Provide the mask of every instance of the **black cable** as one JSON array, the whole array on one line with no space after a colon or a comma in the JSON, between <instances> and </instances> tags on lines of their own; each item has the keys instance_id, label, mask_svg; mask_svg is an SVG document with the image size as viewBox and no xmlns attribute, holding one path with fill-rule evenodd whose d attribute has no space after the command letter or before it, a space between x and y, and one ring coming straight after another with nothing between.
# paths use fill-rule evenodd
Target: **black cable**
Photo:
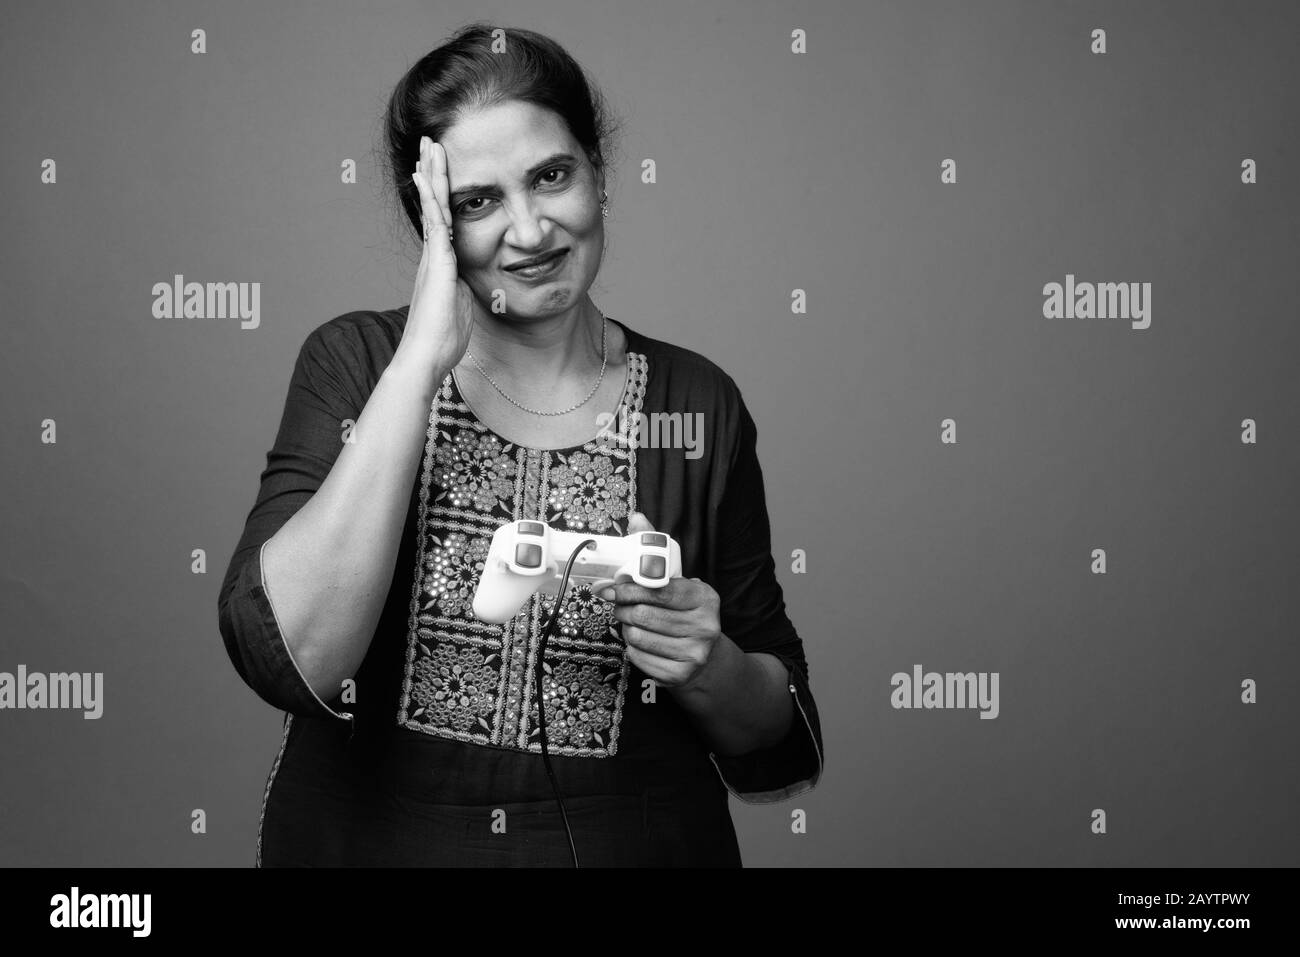
<instances>
[{"instance_id":1,"label":"black cable","mask_svg":"<svg viewBox=\"0 0 1300 957\"><path fill-rule=\"evenodd\" d=\"M535 671L535 681L542 754L545 768L558 804L568 840L574 868L579 868L577 852L563 799L550 762L546 732L545 711L542 691L544 679L543 665L547 640L554 631L565 604L565 594L571 569L579 553L596 540L587 538L574 549L566 565L560 584L552 614L542 631Z\"/></svg>"}]
</instances>

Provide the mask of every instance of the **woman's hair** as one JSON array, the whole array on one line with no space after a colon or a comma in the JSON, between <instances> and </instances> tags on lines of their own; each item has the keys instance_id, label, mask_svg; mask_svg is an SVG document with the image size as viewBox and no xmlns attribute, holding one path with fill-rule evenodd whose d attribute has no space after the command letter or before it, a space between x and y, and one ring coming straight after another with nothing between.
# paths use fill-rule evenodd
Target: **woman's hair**
<instances>
[{"instance_id":1,"label":"woman's hair","mask_svg":"<svg viewBox=\"0 0 1300 957\"><path fill-rule=\"evenodd\" d=\"M479 21L460 29L452 38L420 59L398 82L388 102L384 127L387 172L418 242L422 234L420 196L412 181L422 135L438 141L465 113L507 101L524 101L550 110L562 119L598 173L608 168L609 142L616 128L603 97L568 53L554 40L530 30L503 28L504 52L493 52L495 26Z\"/></svg>"}]
</instances>

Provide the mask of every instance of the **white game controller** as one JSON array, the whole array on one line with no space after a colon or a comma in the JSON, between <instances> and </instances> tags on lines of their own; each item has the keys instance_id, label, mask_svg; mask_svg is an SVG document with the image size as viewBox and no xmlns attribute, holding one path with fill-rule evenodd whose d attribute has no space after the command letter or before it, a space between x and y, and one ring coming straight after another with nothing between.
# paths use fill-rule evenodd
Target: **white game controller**
<instances>
[{"instance_id":1,"label":"white game controller","mask_svg":"<svg viewBox=\"0 0 1300 957\"><path fill-rule=\"evenodd\" d=\"M624 575L647 588L660 588L682 574L679 544L664 532L636 532L619 537L554 529L540 521L520 520L501 525L494 534L472 605L474 616L488 623L503 624L520 613L522 604L536 592L555 596L570 556L584 539L594 540L576 556L568 583L588 585L593 593Z\"/></svg>"}]
</instances>

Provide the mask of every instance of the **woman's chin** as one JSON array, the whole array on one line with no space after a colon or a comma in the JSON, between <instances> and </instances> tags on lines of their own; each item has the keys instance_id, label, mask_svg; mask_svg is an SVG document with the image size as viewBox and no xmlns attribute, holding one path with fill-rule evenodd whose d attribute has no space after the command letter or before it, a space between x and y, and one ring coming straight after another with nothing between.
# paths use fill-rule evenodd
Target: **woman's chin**
<instances>
[{"instance_id":1,"label":"woman's chin","mask_svg":"<svg viewBox=\"0 0 1300 957\"><path fill-rule=\"evenodd\" d=\"M576 282L566 281L558 281L541 287L534 287L519 293L512 294L509 301L513 304L513 308L508 308L508 314L521 320L550 318L566 311L581 299L581 290Z\"/></svg>"}]
</instances>

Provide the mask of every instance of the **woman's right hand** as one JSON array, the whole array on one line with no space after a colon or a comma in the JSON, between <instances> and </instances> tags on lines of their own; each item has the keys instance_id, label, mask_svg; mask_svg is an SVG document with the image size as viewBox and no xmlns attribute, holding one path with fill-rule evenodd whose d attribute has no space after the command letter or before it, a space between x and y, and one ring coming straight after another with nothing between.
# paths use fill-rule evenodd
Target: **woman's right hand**
<instances>
[{"instance_id":1,"label":"woman's right hand","mask_svg":"<svg viewBox=\"0 0 1300 957\"><path fill-rule=\"evenodd\" d=\"M456 256L448 237L451 221L446 155L444 149L427 137L421 137L419 161L413 178L421 199L425 238L408 315L399 348L417 356L434 371L444 375L455 367L467 350L474 321L474 300L471 290L458 273Z\"/></svg>"}]
</instances>

